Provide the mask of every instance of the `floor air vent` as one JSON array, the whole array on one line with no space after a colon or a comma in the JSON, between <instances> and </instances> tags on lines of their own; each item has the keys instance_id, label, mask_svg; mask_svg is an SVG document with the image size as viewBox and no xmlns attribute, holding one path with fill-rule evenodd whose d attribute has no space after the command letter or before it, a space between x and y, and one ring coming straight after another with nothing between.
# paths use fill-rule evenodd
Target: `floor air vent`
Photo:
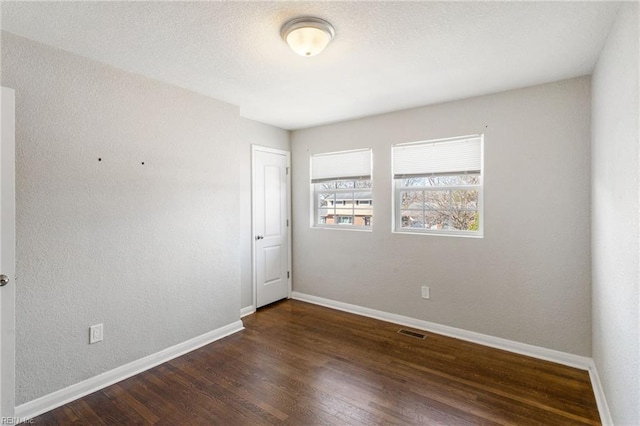
<instances>
[{"instance_id":1,"label":"floor air vent","mask_svg":"<svg viewBox=\"0 0 640 426\"><path fill-rule=\"evenodd\" d=\"M411 337L420 339L424 339L427 337L424 334L408 330L402 329L401 329L397 332L400 334Z\"/></svg>"}]
</instances>

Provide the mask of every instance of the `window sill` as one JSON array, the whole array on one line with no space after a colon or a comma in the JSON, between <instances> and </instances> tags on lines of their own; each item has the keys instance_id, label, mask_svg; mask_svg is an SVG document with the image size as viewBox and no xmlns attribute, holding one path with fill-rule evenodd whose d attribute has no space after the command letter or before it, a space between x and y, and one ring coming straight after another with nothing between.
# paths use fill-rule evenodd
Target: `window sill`
<instances>
[{"instance_id":1,"label":"window sill","mask_svg":"<svg viewBox=\"0 0 640 426\"><path fill-rule=\"evenodd\" d=\"M481 233L473 234L469 234L453 232L439 231L441 232L428 231L406 230L393 230L392 233L397 234L418 235L429 236L450 237L463 238L481 239L485 236Z\"/></svg>"},{"instance_id":2,"label":"window sill","mask_svg":"<svg viewBox=\"0 0 640 426\"><path fill-rule=\"evenodd\" d=\"M311 226L311 229L326 230L337 230L344 231L367 232L372 232L372 228L370 227L365 228L363 227L348 226L342 225L344 226L337 225L335 226Z\"/></svg>"}]
</instances>

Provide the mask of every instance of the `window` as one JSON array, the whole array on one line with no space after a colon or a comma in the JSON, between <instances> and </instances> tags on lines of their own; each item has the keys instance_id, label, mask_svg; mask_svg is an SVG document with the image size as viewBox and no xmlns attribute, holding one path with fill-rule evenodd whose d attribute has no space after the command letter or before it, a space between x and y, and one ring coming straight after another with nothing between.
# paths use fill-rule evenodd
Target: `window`
<instances>
[{"instance_id":1,"label":"window","mask_svg":"<svg viewBox=\"0 0 640 426\"><path fill-rule=\"evenodd\" d=\"M482 204L483 196L482 163L483 135L473 135L464 137L395 145L392 148L394 181L394 200L395 232L401 232L472 236L482 236L483 208Z\"/></svg>"},{"instance_id":2,"label":"window","mask_svg":"<svg viewBox=\"0 0 640 426\"><path fill-rule=\"evenodd\" d=\"M355 228L370 229L372 222L373 210L371 168L371 149L360 150L311 155L311 179L314 211L313 226L329 228Z\"/></svg>"},{"instance_id":3,"label":"window","mask_svg":"<svg viewBox=\"0 0 640 426\"><path fill-rule=\"evenodd\" d=\"M347 224L352 225L353 223L353 216L337 216L337 223L340 224Z\"/></svg>"}]
</instances>

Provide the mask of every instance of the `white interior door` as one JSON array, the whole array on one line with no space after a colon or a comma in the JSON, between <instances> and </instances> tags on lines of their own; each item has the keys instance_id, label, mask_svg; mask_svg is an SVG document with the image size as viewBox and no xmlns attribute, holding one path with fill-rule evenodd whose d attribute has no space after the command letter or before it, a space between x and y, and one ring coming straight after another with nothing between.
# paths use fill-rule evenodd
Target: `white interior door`
<instances>
[{"instance_id":1,"label":"white interior door","mask_svg":"<svg viewBox=\"0 0 640 426\"><path fill-rule=\"evenodd\" d=\"M9 418L14 415L15 399L15 270L15 122L15 95L13 89L2 87L1 91L0 124L1 139L0 146L0 282L0 418Z\"/></svg>"},{"instance_id":2,"label":"white interior door","mask_svg":"<svg viewBox=\"0 0 640 426\"><path fill-rule=\"evenodd\" d=\"M253 260L256 308L260 307L278 300L289 297L290 293L290 223L289 218L290 204L289 200L290 188L289 165L290 157L288 152L261 147L252 146L253 168L253 237L254 255Z\"/></svg>"}]
</instances>

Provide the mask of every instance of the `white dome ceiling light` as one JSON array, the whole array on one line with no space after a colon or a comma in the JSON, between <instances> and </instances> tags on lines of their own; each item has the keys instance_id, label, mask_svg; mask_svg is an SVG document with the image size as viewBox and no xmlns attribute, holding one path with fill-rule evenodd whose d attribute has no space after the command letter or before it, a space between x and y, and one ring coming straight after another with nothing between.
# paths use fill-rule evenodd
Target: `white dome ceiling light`
<instances>
[{"instance_id":1,"label":"white dome ceiling light","mask_svg":"<svg viewBox=\"0 0 640 426\"><path fill-rule=\"evenodd\" d=\"M283 39L291 48L296 53L302 56L309 57L319 54L331 41L335 35L335 30L331 24L323 19L312 17L302 17L291 20L284 24L281 30L281 35Z\"/></svg>"}]
</instances>

